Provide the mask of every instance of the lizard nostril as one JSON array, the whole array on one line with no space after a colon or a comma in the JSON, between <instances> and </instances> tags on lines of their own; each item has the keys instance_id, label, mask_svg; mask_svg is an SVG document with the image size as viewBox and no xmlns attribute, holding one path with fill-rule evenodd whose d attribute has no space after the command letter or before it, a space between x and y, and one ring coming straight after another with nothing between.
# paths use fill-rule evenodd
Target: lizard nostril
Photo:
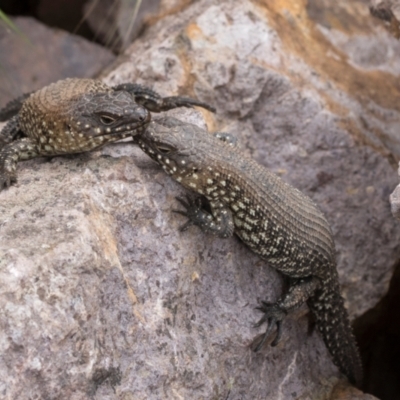
<instances>
[{"instance_id":1,"label":"lizard nostril","mask_svg":"<svg viewBox=\"0 0 400 400\"><path fill-rule=\"evenodd\" d=\"M139 109L137 113L138 119L140 122L144 122L150 119L150 114L148 110L144 108L140 109Z\"/></svg>"}]
</instances>

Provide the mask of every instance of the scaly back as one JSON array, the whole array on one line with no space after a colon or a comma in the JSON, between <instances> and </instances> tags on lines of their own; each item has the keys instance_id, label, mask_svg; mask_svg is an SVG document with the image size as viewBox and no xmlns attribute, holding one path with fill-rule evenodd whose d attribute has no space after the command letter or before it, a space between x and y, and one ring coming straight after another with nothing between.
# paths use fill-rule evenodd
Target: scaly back
<instances>
[{"instance_id":1,"label":"scaly back","mask_svg":"<svg viewBox=\"0 0 400 400\"><path fill-rule=\"evenodd\" d=\"M57 123L63 123L66 119L66 113L69 109L71 102L80 97L87 94L110 92L112 89L101 81L90 79L69 78L51 84L31 94L23 103L20 113L20 126L23 132L31 132L34 136L38 136L42 129L51 128L46 126L46 121L50 121L57 126Z\"/></svg>"},{"instance_id":2,"label":"scaly back","mask_svg":"<svg viewBox=\"0 0 400 400\"><path fill-rule=\"evenodd\" d=\"M151 157L151 143L156 143L173 148L173 152L155 158L171 176L187 188L207 197L212 205L220 202L231 209L235 224L235 231L245 243L283 273L296 277L297 273L289 273L295 263L299 276L316 275L325 279L327 274L336 274L334 256L334 244L328 223L311 199L251 159L243 155L240 151L203 130L193 125L181 123L173 118L164 118L153 123L141 139L150 146L147 152ZM329 265L331 268L319 268L321 264Z\"/></svg>"}]
</instances>

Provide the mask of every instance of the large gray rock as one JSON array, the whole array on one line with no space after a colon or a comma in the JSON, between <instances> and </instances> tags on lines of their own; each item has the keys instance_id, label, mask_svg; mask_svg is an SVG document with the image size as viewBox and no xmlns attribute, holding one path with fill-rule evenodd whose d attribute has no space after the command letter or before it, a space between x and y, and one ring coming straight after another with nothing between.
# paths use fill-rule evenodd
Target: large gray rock
<instances>
[{"instance_id":1,"label":"large gray rock","mask_svg":"<svg viewBox=\"0 0 400 400\"><path fill-rule=\"evenodd\" d=\"M69 77L92 77L97 74L114 60L115 56L108 50L79 36L57 29L47 27L32 18L24 17L13 18L17 32L10 29L4 24L0 24L0 109L4 106L7 102L23 94L40 88L52 82Z\"/></svg>"},{"instance_id":2,"label":"large gray rock","mask_svg":"<svg viewBox=\"0 0 400 400\"><path fill-rule=\"evenodd\" d=\"M396 241L400 234L390 215L388 197L396 182L390 156L397 157L397 148L388 147L372 127L377 123L375 111L380 107L383 113L392 114L392 118L380 120L382 131L394 131L400 128L400 114L397 110L385 109L378 103L380 94L362 103L356 100L363 94L352 92L353 87L339 87L322 75L319 65L308 66L307 52L302 60L297 52L289 53L278 33L271 27L262 10L251 3L237 4L226 2L218 6L209 0L187 10L176 23L172 17L165 20L164 29L157 27L130 48L131 59L123 63L107 77L106 82L113 84L128 80L147 84L166 94L177 91L186 84L186 92L192 93L218 107L218 115L204 114L211 130L227 129L238 136L243 146L254 158L312 197L325 213L333 228L338 254L338 262L345 296L349 301L350 313L356 317L374 305L386 291L400 248ZM394 47L398 44L384 31L377 31ZM349 59L347 66L351 74L359 73L358 80L363 78L362 73L353 69ZM310 40L309 46L322 45ZM290 21L290 12L286 9L285 16ZM174 25L178 31L175 35L171 34Z\"/></svg>"},{"instance_id":3,"label":"large gray rock","mask_svg":"<svg viewBox=\"0 0 400 400\"><path fill-rule=\"evenodd\" d=\"M308 330L308 311L305 306L285 320L282 342L255 355L250 348L254 338L264 330L251 327L261 315L254 309L260 299L276 300L282 293L282 278L236 239L225 240L209 237L194 228L183 234L177 230L184 220L170 210L178 207L174 197L184 191L130 143L120 143L93 154L20 163L18 184L0 194L0 310L0 392L5 398L138 399L373 399L339 383L341 378L317 332ZM170 113L183 120L236 134L244 151L312 197L331 222L337 246L338 267L344 295L352 318L364 313L383 297L400 252L400 232L390 214L388 195L397 182L391 160L397 149L389 149L381 132L399 127L399 110L371 88L380 82L385 89L388 78L383 69L375 69L373 86L363 68L354 65L328 37L327 25L315 22L297 2L287 3L282 9L275 3L204 0L158 23L130 48L118 67L104 79L110 84L131 81L148 84L166 96L175 93L194 95L217 106L218 112L179 110ZM386 31L371 24L371 30L389 46L395 46ZM341 39L349 41L360 35L354 32ZM355 78L361 89L345 76L345 71Z\"/></svg>"}]
</instances>

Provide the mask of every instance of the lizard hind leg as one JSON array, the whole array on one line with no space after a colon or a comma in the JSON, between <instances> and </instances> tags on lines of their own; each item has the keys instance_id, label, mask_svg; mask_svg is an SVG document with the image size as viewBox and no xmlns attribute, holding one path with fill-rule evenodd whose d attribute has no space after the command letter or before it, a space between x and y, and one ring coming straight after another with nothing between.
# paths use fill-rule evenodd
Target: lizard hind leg
<instances>
[{"instance_id":1,"label":"lizard hind leg","mask_svg":"<svg viewBox=\"0 0 400 400\"><path fill-rule=\"evenodd\" d=\"M182 215L188 218L188 220L184 225L180 227L180 231L185 231L190 225L197 225L204 232L206 232L222 238L227 238L232 236L234 231L234 222L230 210L222 206L222 204L217 204L213 202L204 203L205 199L206 198L200 197L193 199L188 195L185 200L180 197L176 198L181 205L186 209L184 210L173 210L174 212ZM208 205L211 211L208 211L206 207Z\"/></svg>"},{"instance_id":2,"label":"lizard hind leg","mask_svg":"<svg viewBox=\"0 0 400 400\"><path fill-rule=\"evenodd\" d=\"M268 326L260 341L255 348L253 352L258 352L264 345L266 341L272 332L275 325L277 330L276 335L272 342L271 341L271 346L276 346L279 342L281 338L282 332L282 321L285 317L288 314L276 304L266 303L268 302L262 302L260 307L255 308L264 313L263 317L253 327L259 327L266 322L268 322Z\"/></svg>"},{"instance_id":3,"label":"lizard hind leg","mask_svg":"<svg viewBox=\"0 0 400 400\"><path fill-rule=\"evenodd\" d=\"M276 346L280 341L282 333L282 322L288 313L298 308L308 300L320 286L320 281L317 277L310 277L292 280L288 291L284 297L275 303L270 303L262 301L260 306L256 308L258 310L264 313L264 314L255 327L259 327L266 322L268 322L268 327L261 340L253 350L257 353L264 345L273 330L274 326L276 326L277 332L275 337L271 343L271 346Z\"/></svg>"},{"instance_id":4,"label":"lizard hind leg","mask_svg":"<svg viewBox=\"0 0 400 400\"><path fill-rule=\"evenodd\" d=\"M0 151L0 191L5 187L9 187L12 183L17 181L16 167L19 160L28 160L34 158L38 156L38 151L36 145L28 138L23 138L23 139L10 143L3 147Z\"/></svg>"},{"instance_id":5,"label":"lizard hind leg","mask_svg":"<svg viewBox=\"0 0 400 400\"><path fill-rule=\"evenodd\" d=\"M19 116L17 115L10 119L0 132L0 149L17 138L18 138L19 134L21 134L19 123Z\"/></svg>"}]
</instances>

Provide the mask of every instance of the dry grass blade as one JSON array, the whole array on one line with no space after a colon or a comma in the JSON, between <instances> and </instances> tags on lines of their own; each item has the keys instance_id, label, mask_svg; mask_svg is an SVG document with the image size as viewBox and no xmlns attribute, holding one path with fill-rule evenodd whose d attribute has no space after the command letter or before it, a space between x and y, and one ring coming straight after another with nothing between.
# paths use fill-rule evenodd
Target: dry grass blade
<instances>
[{"instance_id":1,"label":"dry grass blade","mask_svg":"<svg viewBox=\"0 0 400 400\"><path fill-rule=\"evenodd\" d=\"M124 39L124 44L126 44L129 42L129 38L131 34L133 27L137 18L138 12L142 2L142 0L132 0L137 2L136 3L133 11L131 20Z\"/></svg>"},{"instance_id":2,"label":"dry grass blade","mask_svg":"<svg viewBox=\"0 0 400 400\"><path fill-rule=\"evenodd\" d=\"M1 22L9 29L20 36L22 39L28 42L30 42L29 39L7 15L0 9L0 22Z\"/></svg>"}]
</instances>

